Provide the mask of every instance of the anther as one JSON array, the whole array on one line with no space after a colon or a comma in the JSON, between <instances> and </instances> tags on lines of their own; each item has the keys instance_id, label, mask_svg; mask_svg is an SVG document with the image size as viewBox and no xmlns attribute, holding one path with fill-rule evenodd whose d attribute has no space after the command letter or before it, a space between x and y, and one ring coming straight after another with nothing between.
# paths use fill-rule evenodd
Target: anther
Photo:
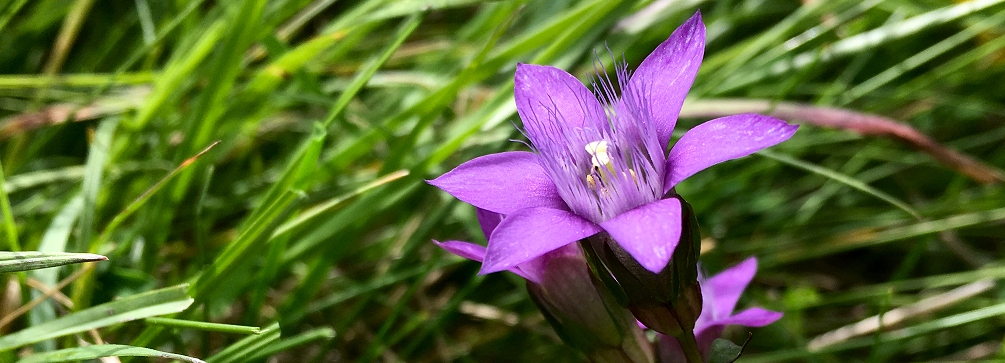
<instances>
[{"instance_id":1,"label":"anther","mask_svg":"<svg viewBox=\"0 0 1005 363\"><path fill-rule=\"evenodd\" d=\"M611 168L611 160L608 152L608 144L606 140L600 140L588 143L585 147L586 151L592 156L591 162L595 168L600 168L604 167Z\"/></svg>"}]
</instances>

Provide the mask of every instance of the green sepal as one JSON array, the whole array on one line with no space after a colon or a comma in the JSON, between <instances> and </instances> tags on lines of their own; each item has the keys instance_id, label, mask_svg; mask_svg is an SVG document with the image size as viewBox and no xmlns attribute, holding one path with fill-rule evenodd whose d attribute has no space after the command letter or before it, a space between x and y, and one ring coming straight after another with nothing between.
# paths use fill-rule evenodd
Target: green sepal
<instances>
[{"instance_id":1,"label":"green sepal","mask_svg":"<svg viewBox=\"0 0 1005 363\"><path fill-rule=\"evenodd\" d=\"M586 259L590 268L592 278L600 281L606 291L610 292L616 301L621 306L626 306L628 303L628 297L625 291L601 260L596 251L588 245L591 243L585 239L580 241L581 247L585 253Z\"/></svg>"},{"instance_id":2,"label":"green sepal","mask_svg":"<svg viewBox=\"0 0 1005 363\"><path fill-rule=\"evenodd\" d=\"M603 232L588 238L584 241L583 246L592 265L591 269L627 309L643 324L661 333L674 336L693 330L694 324L701 312L702 300L697 278L697 256L700 245L700 236L697 220L690 205L679 196L674 194L666 197L679 199L682 205L681 224L681 237L667 266L658 273L654 273L643 267L615 241L608 234Z\"/></svg>"},{"instance_id":3,"label":"green sepal","mask_svg":"<svg viewBox=\"0 0 1005 363\"><path fill-rule=\"evenodd\" d=\"M740 357L745 347L751 338L748 335L748 339L741 345L737 345L729 340L718 338L713 341L709 356L709 363L733 363Z\"/></svg>"}]
</instances>

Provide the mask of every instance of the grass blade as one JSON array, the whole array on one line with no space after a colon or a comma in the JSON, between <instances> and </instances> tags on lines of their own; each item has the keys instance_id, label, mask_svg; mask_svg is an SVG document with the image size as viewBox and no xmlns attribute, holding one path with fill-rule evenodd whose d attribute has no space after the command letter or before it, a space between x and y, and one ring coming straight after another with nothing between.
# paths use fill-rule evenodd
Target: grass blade
<instances>
[{"instance_id":1,"label":"grass blade","mask_svg":"<svg viewBox=\"0 0 1005 363\"><path fill-rule=\"evenodd\" d=\"M167 318L153 317L145 319L147 323L170 327L195 329L199 330L238 334L251 334L255 335L263 333L260 327L225 324Z\"/></svg>"},{"instance_id":2,"label":"grass blade","mask_svg":"<svg viewBox=\"0 0 1005 363\"><path fill-rule=\"evenodd\" d=\"M144 357L168 359L194 363L206 363L199 359L177 354L164 352L148 348L113 344L104 344L102 345L95 345L78 347L46 352L32 354L18 361L20 363L43 363L66 362L73 362L110 357Z\"/></svg>"},{"instance_id":3,"label":"grass blade","mask_svg":"<svg viewBox=\"0 0 1005 363\"><path fill-rule=\"evenodd\" d=\"M245 361L246 358L268 346L279 339L281 333L278 323L274 323L268 327L260 334L247 337L233 344L214 355L206 359L206 363L232 363Z\"/></svg>"},{"instance_id":4,"label":"grass blade","mask_svg":"<svg viewBox=\"0 0 1005 363\"><path fill-rule=\"evenodd\" d=\"M20 252L0 251L0 273L6 273L42 269L78 263L100 261L107 260L107 257L101 255L85 253L66 253L50 252L50 253L31 251Z\"/></svg>"},{"instance_id":5,"label":"grass blade","mask_svg":"<svg viewBox=\"0 0 1005 363\"><path fill-rule=\"evenodd\" d=\"M0 212L3 216L3 221L2 219L4 234L6 234L7 247L13 251L17 251L21 250L20 243L18 242L17 227L14 220L7 191L6 182L4 175L2 164L0 164Z\"/></svg>"},{"instance_id":6,"label":"grass blade","mask_svg":"<svg viewBox=\"0 0 1005 363\"><path fill-rule=\"evenodd\" d=\"M45 340L118 324L129 321L179 312L184 310L190 306L194 300L186 293L188 285L184 284L176 286L142 293L79 311L54 320L30 327L23 330L0 337L0 353L22 346Z\"/></svg>"},{"instance_id":7,"label":"grass blade","mask_svg":"<svg viewBox=\"0 0 1005 363\"><path fill-rule=\"evenodd\" d=\"M889 203L906 212L913 217L917 219L921 219L921 215L915 210L904 202L890 195L849 176L830 169L825 168L809 163L781 154L766 150L761 150L757 154L831 179L851 187Z\"/></svg>"}]
</instances>

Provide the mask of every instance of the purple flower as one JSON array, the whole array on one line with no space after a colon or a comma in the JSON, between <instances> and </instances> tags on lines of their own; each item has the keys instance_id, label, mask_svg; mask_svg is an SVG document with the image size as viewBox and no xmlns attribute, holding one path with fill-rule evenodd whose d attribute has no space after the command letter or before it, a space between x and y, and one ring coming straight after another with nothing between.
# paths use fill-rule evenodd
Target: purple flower
<instances>
[{"instance_id":1,"label":"purple flower","mask_svg":"<svg viewBox=\"0 0 1005 363\"><path fill-rule=\"evenodd\" d=\"M596 96L568 72L548 66L518 64L515 76L515 97L517 109L534 152L505 152L478 157L429 182L473 206L507 216L490 235L481 274L511 269L548 252L603 231L646 269L658 274L668 263L681 235L681 204L676 198L665 198L680 181L716 163L745 156L792 137L798 126L766 116L751 114L736 115L711 120L689 130L668 152L668 144L683 101L695 77L703 55L705 31L698 12L645 59L633 75L623 68L617 69L617 85L603 77L594 84ZM615 88L622 90L620 98L615 95Z\"/></svg>"},{"instance_id":2,"label":"purple flower","mask_svg":"<svg viewBox=\"0 0 1005 363\"><path fill-rule=\"evenodd\" d=\"M694 333L699 349L707 359L712 344L715 339L719 338L727 325L738 325L750 327L760 327L773 323L782 317L782 313L756 307L747 309L735 314L733 312L740 296L756 274L757 266L757 258L751 257L741 263L707 279L699 274L699 280L703 302L703 308L695 324ZM665 363L676 362L686 362L679 344L675 338L665 335L660 335L660 350L661 362Z\"/></svg>"}]
</instances>

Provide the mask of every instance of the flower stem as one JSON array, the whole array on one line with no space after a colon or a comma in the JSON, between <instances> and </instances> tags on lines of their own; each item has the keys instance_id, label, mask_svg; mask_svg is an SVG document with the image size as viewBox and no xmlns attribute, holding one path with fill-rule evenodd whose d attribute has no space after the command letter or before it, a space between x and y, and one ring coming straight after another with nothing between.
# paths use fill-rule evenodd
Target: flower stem
<instances>
[{"instance_id":1,"label":"flower stem","mask_svg":"<svg viewBox=\"0 0 1005 363\"><path fill-rule=\"evenodd\" d=\"M679 343L684 353L688 363L703 363L703 359L696 342L693 332L685 330L681 335L677 337Z\"/></svg>"}]
</instances>

